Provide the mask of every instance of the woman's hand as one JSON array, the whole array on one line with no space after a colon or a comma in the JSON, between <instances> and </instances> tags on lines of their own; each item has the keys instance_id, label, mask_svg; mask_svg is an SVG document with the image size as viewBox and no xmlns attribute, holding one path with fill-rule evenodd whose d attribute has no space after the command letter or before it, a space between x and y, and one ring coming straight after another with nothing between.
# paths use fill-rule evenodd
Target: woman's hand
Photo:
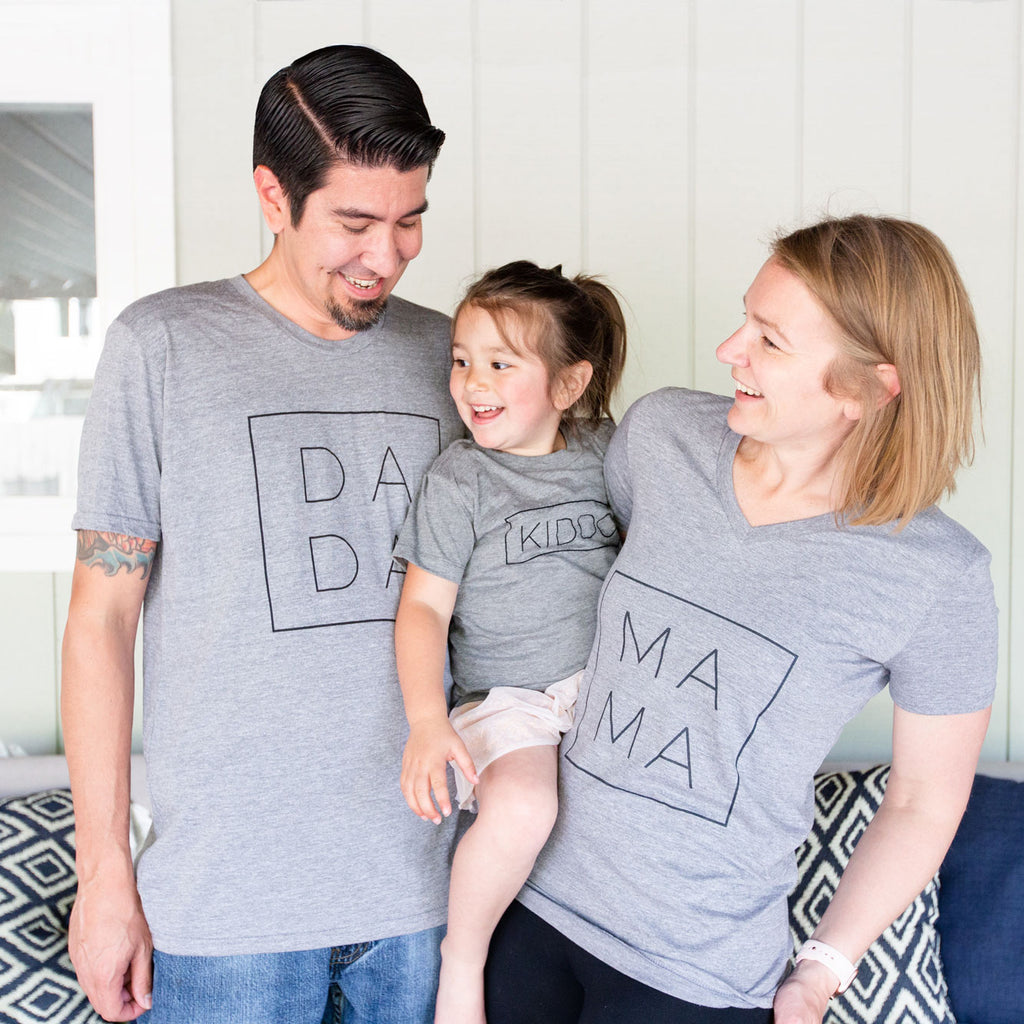
<instances>
[{"instance_id":1,"label":"woman's hand","mask_svg":"<svg viewBox=\"0 0 1024 1024\"><path fill-rule=\"evenodd\" d=\"M804 960L789 974L777 990L773 1005L775 1024L821 1024L828 1002L837 989L838 978L829 968L819 962Z\"/></svg>"},{"instance_id":2,"label":"woman's hand","mask_svg":"<svg viewBox=\"0 0 1024 1024\"><path fill-rule=\"evenodd\" d=\"M455 761L471 783L475 785L478 781L475 767L466 747L446 717L441 716L412 724L404 752L401 775L401 789L410 809L422 819L438 824L451 813L452 808L447 785L447 765L449 761Z\"/></svg>"}]
</instances>

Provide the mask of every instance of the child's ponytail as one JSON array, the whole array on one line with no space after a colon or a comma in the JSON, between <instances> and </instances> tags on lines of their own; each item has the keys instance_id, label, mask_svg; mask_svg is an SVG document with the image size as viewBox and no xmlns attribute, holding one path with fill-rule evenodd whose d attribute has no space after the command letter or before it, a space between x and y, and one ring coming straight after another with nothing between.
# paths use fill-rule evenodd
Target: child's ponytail
<instances>
[{"instance_id":1,"label":"child's ponytail","mask_svg":"<svg viewBox=\"0 0 1024 1024\"><path fill-rule=\"evenodd\" d=\"M572 281L588 298L596 310L593 328L585 344L581 344L580 351L587 350L580 358L589 361L594 368L590 383L574 406L566 414L567 425L571 426L573 421L594 427L604 417L611 418L611 401L622 377L626 354L626 322L615 292L597 278L578 274Z\"/></svg>"}]
</instances>

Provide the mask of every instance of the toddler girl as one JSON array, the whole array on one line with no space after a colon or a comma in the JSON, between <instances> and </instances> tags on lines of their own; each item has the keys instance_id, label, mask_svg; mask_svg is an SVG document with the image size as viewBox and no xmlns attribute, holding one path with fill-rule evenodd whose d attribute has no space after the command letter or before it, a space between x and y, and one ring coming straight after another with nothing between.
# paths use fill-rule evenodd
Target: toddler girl
<instances>
[{"instance_id":1,"label":"toddler girl","mask_svg":"<svg viewBox=\"0 0 1024 1024\"><path fill-rule=\"evenodd\" d=\"M410 728L400 786L412 811L435 824L452 812L445 771L452 761L459 806L480 812L458 846L454 859L436 1013L436 1024L484 1024L483 971L492 930L526 878L553 825L557 809L557 745L571 723L579 682L594 637L598 591L618 549L619 537L607 500L601 463L612 429L608 410L625 358L625 324L613 292L596 280L518 261L489 272L469 288L454 317L450 391L474 440L456 441L428 471L394 552L408 567L396 623L398 670ZM450 652L454 708L449 716L443 681L446 650Z\"/></svg>"}]
</instances>

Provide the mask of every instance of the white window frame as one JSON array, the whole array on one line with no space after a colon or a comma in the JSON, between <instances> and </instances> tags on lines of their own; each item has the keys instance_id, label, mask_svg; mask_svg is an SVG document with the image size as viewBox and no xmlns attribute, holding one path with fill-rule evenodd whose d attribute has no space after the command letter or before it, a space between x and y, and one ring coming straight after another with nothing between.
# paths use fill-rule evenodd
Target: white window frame
<instances>
[{"instance_id":1,"label":"white window frame","mask_svg":"<svg viewBox=\"0 0 1024 1024\"><path fill-rule=\"evenodd\" d=\"M175 284L174 195L170 0L0 0L0 104L89 103L93 113L97 287L94 327L102 335L110 321L133 299ZM74 565L75 539L70 527L75 497L0 497L0 572L67 572Z\"/></svg>"}]
</instances>

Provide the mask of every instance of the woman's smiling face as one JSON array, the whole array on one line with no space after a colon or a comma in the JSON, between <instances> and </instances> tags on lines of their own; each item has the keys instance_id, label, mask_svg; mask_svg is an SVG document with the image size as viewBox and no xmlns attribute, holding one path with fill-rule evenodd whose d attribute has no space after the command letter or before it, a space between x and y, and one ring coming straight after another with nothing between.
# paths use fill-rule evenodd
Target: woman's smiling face
<instances>
[{"instance_id":1,"label":"woman's smiling face","mask_svg":"<svg viewBox=\"0 0 1024 1024\"><path fill-rule=\"evenodd\" d=\"M841 354L839 329L801 280L774 260L769 260L760 270L745 297L745 324L717 348L717 359L733 367L732 376L737 385L734 403L727 416L731 430L777 449L833 454L862 414L859 400L830 395L824 384L829 369Z\"/></svg>"}]
</instances>

